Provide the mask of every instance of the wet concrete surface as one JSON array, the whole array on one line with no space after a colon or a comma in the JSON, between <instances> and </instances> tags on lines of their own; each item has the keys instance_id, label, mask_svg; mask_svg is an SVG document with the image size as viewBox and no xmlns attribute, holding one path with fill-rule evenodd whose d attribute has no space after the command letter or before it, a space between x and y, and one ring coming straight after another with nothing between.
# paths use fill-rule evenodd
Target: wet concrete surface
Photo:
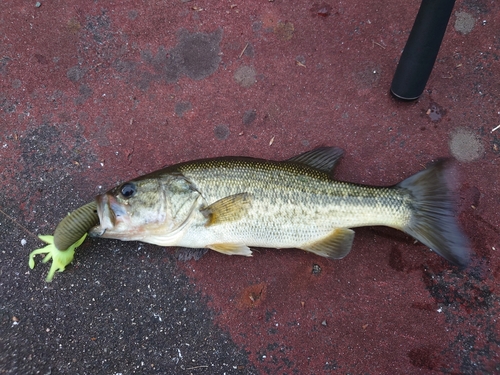
<instances>
[{"instance_id":1,"label":"wet concrete surface","mask_svg":"<svg viewBox=\"0 0 500 375\"><path fill-rule=\"evenodd\" d=\"M388 88L420 2L362 2L264 1L80 2L70 1L5 1L0 4L0 232L0 374L395 374L488 374L500 372L499 222L500 92L500 6L495 0L458 0L434 69L422 98L409 104L392 99ZM28 254L41 245L35 235L51 233L65 215L115 184L173 163L197 158L231 155L284 159L319 146L339 146L347 151L335 174L337 179L385 186L399 182L439 157L454 157L459 171L457 218L471 242L473 254L470 266L461 271L399 231L383 228L357 228L353 251L343 260L331 261L297 250L257 250L252 258L230 257L208 251L200 260L188 259L179 250L110 240L87 240L77 252L74 262L50 284L44 281L49 266L40 264L33 270L28 269Z\"/></svg>"}]
</instances>

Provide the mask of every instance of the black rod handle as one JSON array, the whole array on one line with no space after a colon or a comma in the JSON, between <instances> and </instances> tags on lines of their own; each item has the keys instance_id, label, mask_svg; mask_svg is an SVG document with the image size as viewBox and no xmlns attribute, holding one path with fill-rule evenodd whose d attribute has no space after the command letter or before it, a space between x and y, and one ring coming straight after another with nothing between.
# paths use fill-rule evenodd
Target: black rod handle
<instances>
[{"instance_id":1,"label":"black rod handle","mask_svg":"<svg viewBox=\"0 0 500 375\"><path fill-rule=\"evenodd\" d=\"M452 11L456 0L422 0L422 2L407 42L402 54L391 85L391 91L394 96L404 100L415 100L421 95L431 73Z\"/></svg>"}]
</instances>

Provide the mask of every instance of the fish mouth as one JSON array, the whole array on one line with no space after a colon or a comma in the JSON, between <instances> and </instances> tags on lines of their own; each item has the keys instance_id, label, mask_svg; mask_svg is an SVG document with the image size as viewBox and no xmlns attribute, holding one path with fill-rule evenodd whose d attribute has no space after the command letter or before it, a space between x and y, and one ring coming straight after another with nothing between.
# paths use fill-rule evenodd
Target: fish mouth
<instances>
[{"instance_id":1,"label":"fish mouth","mask_svg":"<svg viewBox=\"0 0 500 375\"><path fill-rule=\"evenodd\" d=\"M107 194L96 196L97 212L100 224L94 227L89 232L90 237L107 237L105 232L112 232L115 227L127 216L127 212L123 206L118 202L114 196Z\"/></svg>"}]
</instances>

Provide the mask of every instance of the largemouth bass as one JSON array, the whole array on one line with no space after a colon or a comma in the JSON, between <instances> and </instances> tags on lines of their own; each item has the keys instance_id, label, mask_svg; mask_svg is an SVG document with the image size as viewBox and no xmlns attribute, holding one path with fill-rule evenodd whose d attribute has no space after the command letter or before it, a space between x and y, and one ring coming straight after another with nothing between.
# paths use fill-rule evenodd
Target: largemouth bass
<instances>
[{"instance_id":1,"label":"largemouth bass","mask_svg":"<svg viewBox=\"0 0 500 375\"><path fill-rule=\"evenodd\" d=\"M340 148L319 148L284 161L272 161L241 157L229 157L199 160L177 164L124 183L96 198L98 216L100 224L91 229L90 236L144 242L164 246L176 246L194 248L208 248L225 254L251 256L251 247L282 248L298 248L330 259L340 259L347 255L352 247L354 232L351 228L366 226L387 226L403 231L424 244L454 264L465 266L469 260L469 246L456 221L449 183L447 161L441 161L391 187L376 187L337 181L330 176L343 152Z\"/></svg>"}]
</instances>

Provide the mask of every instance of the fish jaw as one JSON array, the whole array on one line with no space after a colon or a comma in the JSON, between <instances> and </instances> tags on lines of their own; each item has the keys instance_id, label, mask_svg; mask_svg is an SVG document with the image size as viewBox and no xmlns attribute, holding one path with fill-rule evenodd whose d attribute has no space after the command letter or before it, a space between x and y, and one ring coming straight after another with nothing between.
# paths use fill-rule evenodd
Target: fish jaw
<instances>
[{"instance_id":1,"label":"fish jaw","mask_svg":"<svg viewBox=\"0 0 500 375\"><path fill-rule=\"evenodd\" d=\"M175 246L183 238L185 228L191 224L192 220L187 219L180 228L173 227L172 221L168 219L168 215L162 215L152 212L146 213L134 212L130 205L126 202L122 202L112 194L108 193L96 197L97 209L100 224L92 228L89 232L90 237L101 238L116 239L124 241L140 241L161 246Z\"/></svg>"},{"instance_id":2,"label":"fish jaw","mask_svg":"<svg viewBox=\"0 0 500 375\"><path fill-rule=\"evenodd\" d=\"M97 212L100 224L94 227L90 230L90 234L92 237L113 238L120 238L115 236L120 232L119 228L128 227L130 222L130 216L129 216L125 206L117 201L115 197L109 194L104 194L96 197L97 208Z\"/></svg>"}]
</instances>

